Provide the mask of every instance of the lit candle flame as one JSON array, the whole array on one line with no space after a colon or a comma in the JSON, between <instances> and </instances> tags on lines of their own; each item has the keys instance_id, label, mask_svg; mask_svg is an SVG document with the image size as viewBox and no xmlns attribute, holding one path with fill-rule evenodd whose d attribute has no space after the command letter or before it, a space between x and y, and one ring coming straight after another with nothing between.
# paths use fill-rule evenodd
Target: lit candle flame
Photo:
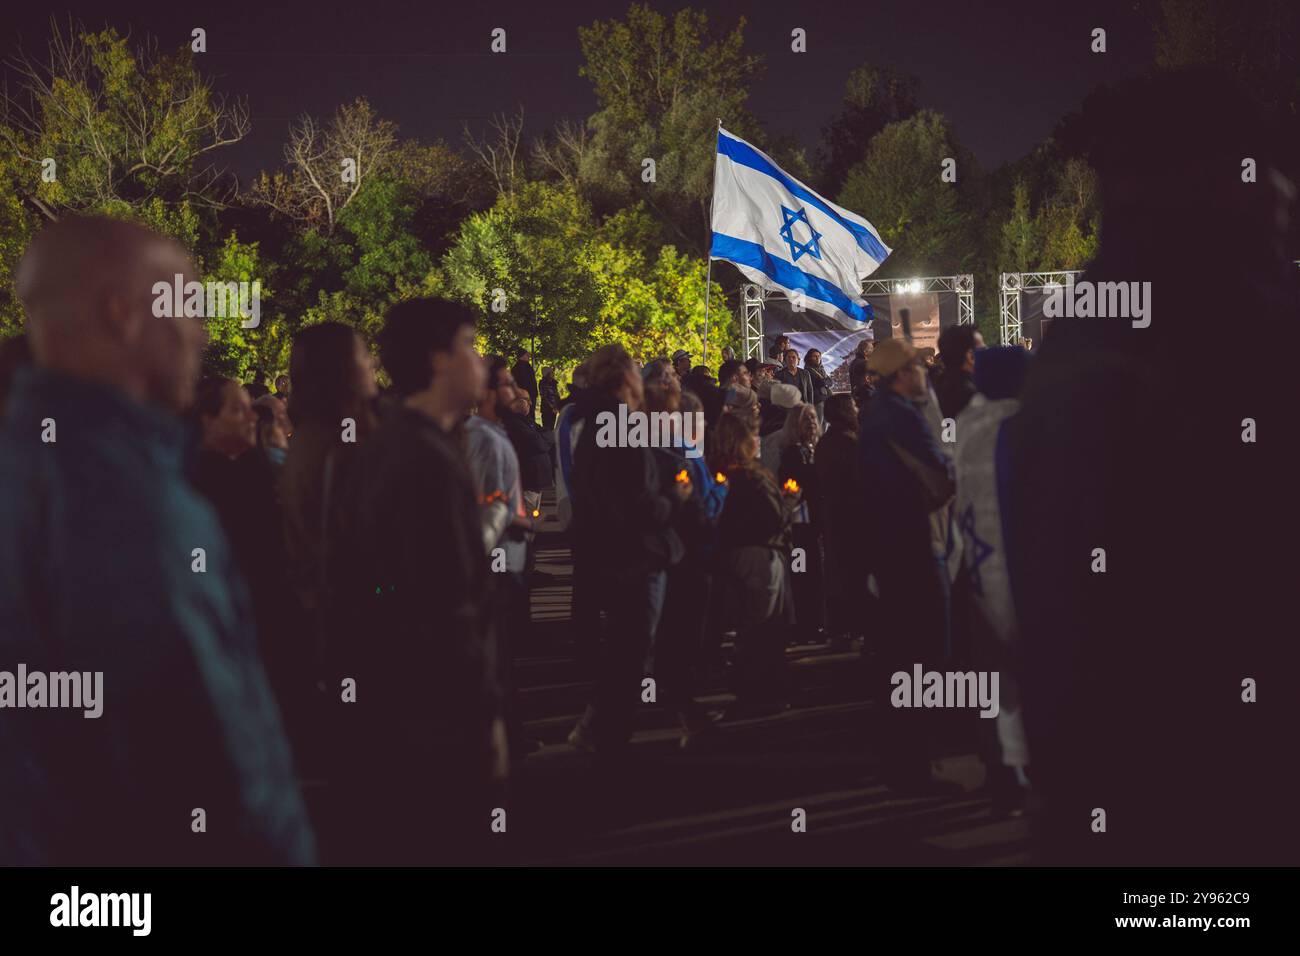
<instances>
[{"instance_id":1,"label":"lit candle flame","mask_svg":"<svg viewBox=\"0 0 1300 956\"><path fill-rule=\"evenodd\" d=\"M798 483L792 477L783 484L783 490L791 494L798 494L800 490Z\"/></svg>"},{"instance_id":2,"label":"lit candle flame","mask_svg":"<svg viewBox=\"0 0 1300 956\"><path fill-rule=\"evenodd\" d=\"M724 473L719 471L715 475L715 481L720 484L727 484L727 478Z\"/></svg>"},{"instance_id":3,"label":"lit candle flame","mask_svg":"<svg viewBox=\"0 0 1300 956\"><path fill-rule=\"evenodd\" d=\"M690 484L690 479L688 473L684 468L676 474L675 478L676 482L683 484Z\"/></svg>"}]
</instances>

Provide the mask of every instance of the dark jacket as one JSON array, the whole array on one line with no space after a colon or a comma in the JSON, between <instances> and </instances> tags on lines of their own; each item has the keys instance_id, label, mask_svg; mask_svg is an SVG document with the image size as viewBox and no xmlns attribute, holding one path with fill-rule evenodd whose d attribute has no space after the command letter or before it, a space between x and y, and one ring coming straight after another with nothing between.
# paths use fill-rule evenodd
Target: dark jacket
<instances>
[{"instance_id":1,"label":"dark jacket","mask_svg":"<svg viewBox=\"0 0 1300 956\"><path fill-rule=\"evenodd\" d=\"M849 370L850 380L850 390L856 393L861 385L868 380L868 374L867 361L864 357L858 356L851 361Z\"/></svg>"},{"instance_id":2,"label":"dark jacket","mask_svg":"<svg viewBox=\"0 0 1300 956\"><path fill-rule=\"evenodd\" d=\"M769 402L761 402L760 407L760 416L759 433L762 438L781 430L784 426L789 410Z\"/></svg>"},{"instance_id":3,"label":"dark jacket","mask_svg":"<svg viewBox=\"0 0 1300 956\"><path fill-rule=\"evenodd\" d=\"M331 491L338 488L337 478L358 446L340 441L340 426L308 421L296 427L279 481L279 490L282 509L287 566L291 583L303 607L311 611L317 607L322 580L323 517L327 482Z\"/></svg>"},{"instance_id":4,"label":"dark jacket","mask_svg":"<svg viewBox=\"0 0 1300 956\"><path fill-rule=\"evenodd\" d=\"M536 407L539 393L538 382L532 363L525 361L518 361L511 370L517 386L528 393L534 410Z\"/></svg>"},{"instance_id":5,"label":"dark jacket","mask_svg":"<svg viewBox=\"0 0 1300 956\"><path fill-rule=\"evenodd\" d=\"M728 491L719 525L718 543L721 550L750 546L766 547L786 551L791 547L790 524L790 510L781 493L773 476L759 465L755 464L740 468L734 468L727 472Z\"/></svg>"},{"instance_id":6,"label":"dark jacket","mask_svg":"<svg viewBox=\"0 0 1300 956\"><path fill-rule=\"evenodd\" d=\"M856 433L833 426L818 442L814 464L817 473L822 507L823 527L828 566L839 564L861 566L861 556L866 547L865 524L866 501L860 490L857 477L858 451Z\"/></svg>"},{"instance_id":7,"label":"dark jacket","mask_svg":"<svg viewBox=\"0 0 1300 956\"><path fill-rule=\"evenodd\" d=\"M815 400L813 379L806 368L796 368L793 373L783 367L773 374L775 380L784 384L796 386L800 393L801 401L805 404L814 404Z\"/></svg>"},{"instance_id":8,"label":"dark jacket","mask_svg":"<svg viewBox=\"0 0 1300 956\"><path fill-rule=\"evenodd\" d=\"M116 390L36 368L18 372L0 439L0 658L6 671L23 662L30 671L102 671L102 716L86 720L79 710L4 710L0 729L0 864L86 865L311 863L314 844L279 718L258 652L249 597L213 508L186 482L181 469L182 429L172 416L135 402ZM197 836L188 827L190 810L201 805L214 832ZM56 442L41 443L42 420L56 421Z\"/></svg>"},{"instance_id":9,"label":"dark jacket","mask_svg":"<svg viewBox=\"0 0 1300 956\"><path fill-rule=\"evenodd\" d=\"M822 499L819 476L814 466L814 449L802 444L787 446L781 453L777 475L778 486L784 487L786 480L793 479L800 488L800 500L808 505L810 523L819 527L822 521Z\"/></svg>"},{"instance_id":10,"label":"dark jacket","mask_svg":"<svg viewBox=\"0 0 1300 956\"><path fill-rule=\"evenodd\" d=\"M541 379L538 385L543 414L553 416L557 414L561 404L558 382L553 377L549 379L545 378Z\"/></svg>"},{"instance_id":11,"label":"dark jacket","mask_svg":"<svg viewBox=\"0 0 1300 956\"><path fill-rule=\"evenodd\" d=\"M213 506L230 542L232 554L251 595L263 659L283 712L286 693L297 675L309 675L315 649L299 615L288 572L283 532L283 519L270 462L262 451L254 447L236 459L206 449L197 453L192 482Z\"/></svg>"},{"instance_id":12,"label":"dark jacket","mask_svg":"<svg viewBox=\"0 0 1300 956\"><path fill-rule=\"evenodd\" d=\"M726 486L717 484L701 458L686 459L675 449L654 448L653 451L664 495L671 497L677 474L685 470L692 484L692 494L675 508L673 528L683 546L683 557L697 558L712 552L716 539L718 522L726 494Z\"/></svg>"},{"instance_id":13,"label":"dark jacket","mask_svg":"<svg viewBox=\"0 0 1300 956\"><path fill-rule=\"evenodd\" d=\"M554 487L554 478L550 456L552 435L537 425L530 417L507 411L500 415L508 437L519 461L521 486L524 491L540 491Z\"/></svg>"},{"instance_id":14,"label":"dark jacket","mask_svg":"<svg viewBox=\"0 0 1300 956\"><path fill-rule=\"evenodd\" d=\"M485 729L500 709L492 628L490 571L483 547L473 480L454 439L421 413L403 407L385 420L359 451L340 492L340 508L331 517L326 571L331 605L327 683L335 694L343 677L354 677L367 702L351 725L368 731L354 742L366 749L365 759L386 776L417 779L423 782L453 770L423 763L421 755L401 749L399 727L425 739L431 755L450 738L486 743ZM470 762L478 755L465 751L456 756Z\"/></svg>"},{"instance_id":15,"label":"dark jacket","mask_svg":"<svg viewBox=\"0 0 1300 956\"><path fill-rule=\"evenodd\" d=\"M608 412L617 420L617 403L608 398L593 396L579 406L584 422L573 457L572 488L574 544L585 566L609 572L660 570L675 564L682 557L682 545L672 526L676 510L676 501L665 493L665 482L650 448L603 447L597 443L602 413Z\"/></svg>"},{"instance_id":16,"label":"dark jacket","mask_svg":"<svg viewBox=\"0 0 1300 956\"><path fill-rule=\"evenodd\" d=\"M959 369L945 370L936 390L941 412L945 418L956 418L977 392L972 375Z\"/></svg>"},{"instance_id":17,"label":"dark jacket","mask_svg":"<svg viewBox=\"0 0 1300 956\"><path fill-rule=\"evenodd\" d=\"M813 388L812 404L822 404L831 394L832 390L830 377L821 365L810 365L805 367L811 379Z\"/></svg>"},{"instance_id":18,"label":"dark jacket","mask_svg":"<svg viewBox=\"0 0 1300 956\"><path fill-rule=\"evenodd\" d=\"M914 560L924 564L933 564L934 557L930 542L930 513L920 481L908 467L894 446L898 446L924 466L953 480L955 475L953 462L941 449L917 406L889 389L880 389L863 418L858 440L859 470L873 549L890 562Z\"/></svg>"}]
</instances>

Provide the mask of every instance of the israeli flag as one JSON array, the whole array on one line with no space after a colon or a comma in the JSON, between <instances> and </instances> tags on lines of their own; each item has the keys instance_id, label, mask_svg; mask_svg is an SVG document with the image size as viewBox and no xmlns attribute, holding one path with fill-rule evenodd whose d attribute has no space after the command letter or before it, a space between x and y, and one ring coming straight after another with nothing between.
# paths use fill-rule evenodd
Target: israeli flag
<instances>
[{"instance_id":1,"label":"israeli flag","mask_svg":"<svg viewBox=\"0 0 1300 956\"><path fill-rule=\"evenodd\" d=\"M862 281L876 270L891 252L870 222L830 202L781 170L765 153L719 127L713 200L711 258L729 261L751 280L770 289L784 291L795 302L802 296L803 307L842 320L846 317L863 323L872 320L872 309L862 295Z\"/></svg>"}]
</instances>

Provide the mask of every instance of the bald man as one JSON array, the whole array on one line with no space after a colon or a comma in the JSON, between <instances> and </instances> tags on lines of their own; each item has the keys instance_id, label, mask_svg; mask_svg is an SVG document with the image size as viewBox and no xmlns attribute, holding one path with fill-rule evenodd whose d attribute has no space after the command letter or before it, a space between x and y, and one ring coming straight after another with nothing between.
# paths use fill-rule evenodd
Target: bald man
<instances>
[{"instance_id":1,"label":"bald man","mask_svg":"<svg viewBox=\"0 0 1300 956\"><path fill-rule=\"evenodd\" d=\"M153 284L191 279L194 269L180 246L140 226L102 218L70 218L48 226L30 244L15 277L36 364L18 372L0 434L0 768L0 864L79 865L128 864L311 863L315 852L277 711L259 659L248 598L212 509L184 481L181 470L182 431L175 414L192 400L204 335L200 318L155 316ZM5 682L4 671L26 674L26 680Z\"/></svg>"}]
</instances>

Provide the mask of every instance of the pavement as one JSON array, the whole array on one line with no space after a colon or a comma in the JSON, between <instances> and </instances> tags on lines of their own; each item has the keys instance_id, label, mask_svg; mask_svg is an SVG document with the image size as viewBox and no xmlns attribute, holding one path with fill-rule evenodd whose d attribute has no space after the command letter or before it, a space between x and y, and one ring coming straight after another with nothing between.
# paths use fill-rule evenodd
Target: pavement
<instances>
[{"instance_id":1,"label":"pavement","mask_svg":"<svg viewBox=\"0 0 1300 956\"><path fill-rule=\"evenodd\" d=\"M933 768L950 785L945 792L922 796L895 794L880 781L876 766L881 702L864 696L860 654L816 643L787 648L787 661L795 678L791 709L769 717L721 722L709 736L682 750L675 716L654 703L641 706L629 751L609 766L571 748L564 740L586 705L589 689L574 654L570 615L571 559L566 537L555 522L548 496L536 545L537 571L530 588L533 633L518 647L515 670L518 706L527 736L542 743L540 749L517 762L506 797L507 827L496 839L495 862L529 864L666 865L1011 865L1029 863L1030 820L995 815L981 788L985 770L974 749L975 716L943 736L948 742ZM703 681L701 701L721 712L732 699L721 670Z\"/></svg>"}]
</instances>

